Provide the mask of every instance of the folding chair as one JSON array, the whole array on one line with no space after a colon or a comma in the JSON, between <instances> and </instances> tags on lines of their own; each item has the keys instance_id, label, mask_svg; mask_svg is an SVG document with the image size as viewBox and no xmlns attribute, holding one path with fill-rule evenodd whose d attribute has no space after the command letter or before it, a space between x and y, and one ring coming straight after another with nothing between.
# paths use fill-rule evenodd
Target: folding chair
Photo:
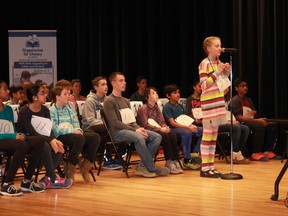
<instances>
[{"instance_id":1,"label":"folding chair","mask_svg":"<svg viewBox=\"0 0 288 216\"><path fill-rule=\"evenodd\" d=\"M61 164L58 165L57 170L59 175L63 178L65 177L65 169L68 163L69 152L71 148L71 146L65 146L65 151L62 157L62 158L61 162L63 166L61 168ZM90 171L89 171L92 177L94 182L96 181L96 178L93 172L93 171L91 167ZM81 155L84 159L85 157L84 152L82 150Z\"/></svg>"},{"instance_id":2,"label":"folding chair","mask_svg":"<svg viewBox=\"0 0 288 216\"><path fill-rule=\"evenodd\" d=\"M229 164L229 160L228 160L226 152L229 146L231 137L230 139L231 133L229 132L218 132L218 137L216 142L218 147L219 147L220 151L219 158L220 160L221 157L225 159L226 163ZM221 144L220 140L224 140L223 141ZM226 148L226 151L225 150Z\"/></svg>"},{"instance_id":3,"label":"folding chair","mask_svg":"<svg viewBox=\"0 0 288 216\"><path fill-rule=\"evenodd\" d=\"M1 151L0 154L0 177L2 178L1 185L4 183L6 175L10 165L13 155L3 151ZM15 177L24 176L27 170L27 163L29 163L29 155L27 155L25 159L21 165L22 172L17 172L17 176ZM41 161L40 163L37 167L34 174L35 176L34 181L37 182L38 175L40 174L41 168Z\"/></svg>"},{"instance_id":4,"label":"folding chair","mask_svg":"<svg viewBox=\"0 0 288 216\"><path fill-rule=\"evenodd\" d=\"M285 131L286 137L286 148L283 153L281 160L282 164L283 163L285 156L286 153L288 158L288 131Z\"/></svg>"},{"instance_id":5,"label":"folding chair","mask_svg":"<svg viewBox=\"0 0 288 216\"><path fill-rule=\"evenodd\" d=\"M281 180L286 172L288 168L288 158L287 158L286 162L281 170L278 175L275 181L274 186L274 193L271 197L270 199L274 201L278 200L279 192L279 185L281 181ZM286 153L287 157L288 157L288 131L285 132L286 136L286 148L284 154ZM288 196L285 201L285 204L288 208ZM285 154L283 157L284 158ZM283 158L282 161L284 160Z\"/></svg>"},{"instance_id":6,"label":"folding chair","mask_svg":"<svg viewBox=\"0 0 288 216\"><path fill-rule=\"evenodd\" d=\"M100 110L101 118L109 136L110 140L110 141L105 143L104 151L106 148L106 145L112 145L116 155L119 159L123 168L123 172L125 172L127 178L129 178L128 169L130 164L130 160L132 155L134 151L134 143L126 141L118 142L113 140L109 129L110 129L108 122L105 115L104 111L102 109ZM122 155L120 155L118 150L119 150L120 147L123 147L123 144L126 148L126 154L125 161L122 157ZM103 163L104 153L103 151L102 157L100 157L98 171L98 177L100 174L101 168Z\"/></svg>"}]
</instances>

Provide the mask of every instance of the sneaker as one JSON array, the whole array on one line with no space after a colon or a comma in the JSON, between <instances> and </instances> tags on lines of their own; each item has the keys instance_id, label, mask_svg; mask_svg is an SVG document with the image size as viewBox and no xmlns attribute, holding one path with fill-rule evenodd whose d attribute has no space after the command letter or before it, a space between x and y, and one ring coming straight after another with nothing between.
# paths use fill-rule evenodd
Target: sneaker
<instances>
[{"instance_id":1,"label":"sneaker","mask_svg":"<svg viewBox=\"0 0 288 216\"><path fill-rule=\"evenodd\" d=\"M0 193L5 196L11 196L11 197L15 196L19 196L23 195L23 193L21 189L19 187L19 189L15 187L13 183L10 183L6 185L3 184L1 189Z\"/></svg>"},{"instance_id":2,"label":"sneaker","mask_svg":"<svg viewBox=\"0 0 288 216\"><path fill-rule=\"evenodd\" d=\"M133 172L137 175L139 175L147 178L151 178L156 177L156 174L152 172L149 172L146 167L145 167L138 165L136 168L135 172Z\"/></svg>"},{"instance_id":3,"label":"sneaker","mask_svg":"<svg viewBox=\"0 0 288 216\"><path fill-rule=\"evenodd\" d=\"M177 168L173 161L168 161L170 162L166 162L165 167L167 167L170 171L171 174L179 174L180 172Z\"/></svg>"},{"instance_id":4,"label":"sneaker","mask_svg":"<svg viewBox=\"0 0 288 216\"><path fill-rule=\"evenodd\" d=\"M205 171L200 170L200 177L213 178L219 178L220 176L220 174L217 174L220 173L216 170L218 172L218 173L216 173L214 172L215 170L211 170Z\"/></svg>"},{"instance_id":5,"label":"sneaker","mask_svg":"<svg viewBox=\"0 0 288 216\"><path fill-rule=\"evenodd\" d=\"M237 152L233 152L233 163L236 164L249 164L250 161L243 156L241 151Z\"/></svg>"},{"instance_id":6,"label":"sneaker","mask_svg":"<svg viewBox=\"0 0 288 216\"><path fill-rule=\"evenodd\" d=\"M281 158L281 156L275 154L274 152L270 151L268 152L264 152L264 156L269 159L274 160L280 160Z\"/></svg>"},{"instance_id":7,"label":"sneaker","mask_svg":"<svg viewBox=\"0 0 288 216\"><path fill-rule=\"evenodd\" d=\"M26 192L37 193L42 193L45 189L41 187L42 186L36 183L32 180L28 182L25 183L24 180L21 182L21 187L22 191Z\"/></svg>"},{"instance_id":8,"label":"sneaker","mask_svg":"<svg viewBox=\"0 0 288 216\"><path fill-rule=\"evenodd\" d=\"M54 182L51 181L49 177L45 176L39 181L39 184L44 185L45 185L45 188L50 189L65 189L69 188L73 184L73 180L71 179L59 178L58 176L54 181Z\"/></svg>"},{"instance_id":9,"label":"sneaker","mask_svg":"<svg viewBox=\"0 0 288 216\"><path fill-rule=\"evenodd\" d=\"M192 152L194 153L190 153L191 160L195 163L200 164L202 163L202 160L200 154L196 152Z\"/></svg>"},{"instance_id":10,"label":"sneaker","mask_svg":"<svg viewBox=\"0 0 288 216\"><path fill-rule=\"evenodd\" d=\"M158 176L166 176L170 173L170 169L169 169L166 167L157 167L156 165L155 174Z\"/></svg>"},{"instance_id":11,"label":"sneaker","mask_svg":"<svg viewBox=\"0 0 288 216\"><path fill-rule=\"evenodd\" d=\"M260 152L256 153L254 153L251 155L251 159L254 161L261 161L265 162L269 160L269 158L265 157L264 153Z\"/></svg>"},{"instance_id":12,"label":"sneaker","mask_svg":"<svg viewBox=\"0 0 288 216\"><path fill-rule=\"evenodd\" d=\"M201 166L201 164L198 164L194 162L191 160L190 160L186 163L185 164L184 159L182 159L183 167L194 170L198 170Z\"/></svg>"},{"instance_id":13,"label":"sneaker","mask_svg":"<svg viewBox=\"0 0 288 216\"><path fill-rule=\"evenodd\" d=\"M184 171L181 166L178 160L175 160L173 161L175 165L179 172L180 173L184 173Z\"/></svg>"},{"instance_id":14,"label":"sneaker","mask_svg":"<svg viewBox=\"0 0 288 216\"><path fill-rule=\"evenodd\" d=\"M122 165L121 165L117 163L113 160L109 158L108 160L105 160L103 167L103 169L112 170L122 169Z\"/></svg>"},{"instance_id":15,"label":"sneaker","mask_svg":"<svg viewBox=\"0 0 288 216\"><path fill-rule=\"evenodd\" d=\"M116 159L114 159L114 163L115 163L121 166L122 169L122 164L120 160ZM132 168L132 164L130 163L128 163L128 168Z\"/></svg>"}]
</instances>

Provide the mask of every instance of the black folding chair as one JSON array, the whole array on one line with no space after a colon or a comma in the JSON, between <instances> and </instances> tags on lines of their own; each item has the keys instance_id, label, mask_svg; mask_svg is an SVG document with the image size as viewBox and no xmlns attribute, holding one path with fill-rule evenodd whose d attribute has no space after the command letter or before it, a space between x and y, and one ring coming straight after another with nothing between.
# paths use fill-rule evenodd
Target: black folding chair
<instances>
[{"instance_id":1,"label":"black folding chair","mask_svg":"<svg viewBox=\"0 0 288 216\"><path fill-rule=\"evenodd\" d=\"M218 147L219 147L220 150L219 159L222 158L220 157L224 158L227 164L229 163L229 161L227 157L227 154L226 153L229 148L230 141L231 137L230 139L231 133L229 132L218 132L218 137L216 142ZM219 141L221 140L222 142Z\"/></svg>"},{"instance_id":2,"label":"black folding chair","mask_svg":"<svg viewBox=\"0 0 288 216\"><path fill-rule=\"evenodd\" d=\"M104 148L103 147L104 151L106 149L106 145L112 145L112 146L117 157L120 161L123 168L123 172L125 172L127 178L129 178L128 170L130 163L131 157L134 151L134 143L128 141L124 141L120 142L114 141L112 137L109 129L110 129L107 119L103 110L100 110L101 118L109 136L110 140L111 141L106 142ZM104 157L104 153L103 151L102 155L99 160L99 164L97 176L98 175L99 177ZM122 157L123 156L119 154L119 149L124 145L126 149L125 158L124 160Z\"/></svg>"},{"instance_id":3,"label":"black folding chair","mask_svg":"<svg viewBox=\"0 0 288 216\"><path fill-rule=\"evenodd\" d=\"M278 176L275 182L274 187L274 193L271 197L271 200L275 201L278 200L279 192L279 185L282 178L286 172L286 171L288 168L288 158L286 159L286 163L285 163ZM287 156L288 157L288 135L288 131L285 132L286 136L286 152ZM288 208L288 201L286 198L287 206L285 202L285 204Z\"/></svg>"}]
</instances>

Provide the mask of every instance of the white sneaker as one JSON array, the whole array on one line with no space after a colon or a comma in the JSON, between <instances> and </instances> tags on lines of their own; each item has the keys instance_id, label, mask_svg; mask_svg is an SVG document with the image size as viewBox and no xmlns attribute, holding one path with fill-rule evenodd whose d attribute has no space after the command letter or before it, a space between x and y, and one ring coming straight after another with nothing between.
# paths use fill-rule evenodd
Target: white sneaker
<instances>
[{"instance_id":1,"label":"white sneaker","mask_svg":"<svg viewBox=\"0 0 288 216\"><path fill-rule=\"evenodd\" d=\"M178 170L180 174L181 173L184 173L184 171L181 166L178 160L174 160L173 162Z\"/></svg>"}]
</instances>

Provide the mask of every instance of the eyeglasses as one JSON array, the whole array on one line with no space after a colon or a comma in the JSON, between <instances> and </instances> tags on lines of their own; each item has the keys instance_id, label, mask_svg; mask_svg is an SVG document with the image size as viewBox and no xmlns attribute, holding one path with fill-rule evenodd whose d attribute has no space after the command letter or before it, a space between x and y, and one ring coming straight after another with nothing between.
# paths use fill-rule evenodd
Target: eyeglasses
<instances>
[{"instance_id":1,"label":"eyeglasses","mask_svg":"<svg viewBox=\"0 0 288 216\"><path fill-rule=\"evenodd\" d=\"M248 89L248 85L246 84L240 84L242 85L238 85L238 87L247 87Z\"/></svg>"}]
</instances>

